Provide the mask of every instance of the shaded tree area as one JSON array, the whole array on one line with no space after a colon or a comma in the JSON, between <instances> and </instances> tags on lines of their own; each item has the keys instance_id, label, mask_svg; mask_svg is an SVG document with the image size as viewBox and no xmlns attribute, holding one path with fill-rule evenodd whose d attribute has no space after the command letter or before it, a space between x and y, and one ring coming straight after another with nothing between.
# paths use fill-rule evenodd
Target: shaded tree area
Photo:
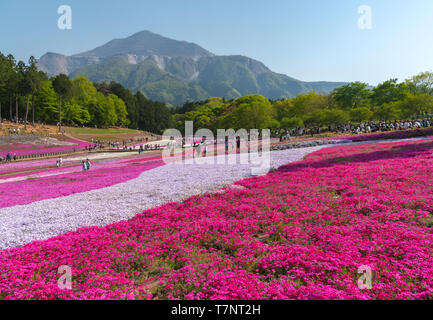
<instances>
[{"instance_id":1,"label":"shaded tree area","mask_svg":"<svg viewBox=\"0 0 433 320\"><path fill-rule=\"evenodd\" d=\"M125 88L120 84L112 81L110 84L103 83L95 85L101 93L102 92L106 95L114 94L115 95L124 101L128 117L129 125L131 128L135 128L151 132L160 133L173 126L171 112L165 103L150 100L145 97L143 93L139 92L134 94L129 90Z\"/></svg>"}]
</instances>

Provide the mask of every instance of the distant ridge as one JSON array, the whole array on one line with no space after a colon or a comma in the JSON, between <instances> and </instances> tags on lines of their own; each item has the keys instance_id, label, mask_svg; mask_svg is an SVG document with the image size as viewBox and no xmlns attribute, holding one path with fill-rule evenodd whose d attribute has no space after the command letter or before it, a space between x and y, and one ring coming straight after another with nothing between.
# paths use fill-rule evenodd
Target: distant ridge
<instances>
[{"instance_id":1,"label":"distant ridge","mask_svg":"<svg viewBox=\"0 0 433 320\"><path fill-rule=\"evenodd\" d=\"M39 68L50 76L63 73L73 77L83 75L96 82L107 81L115 81L134 91L140 90L150 99L166 102L171 105L180 105L189 100L202 100L212 96L218 96L228 98L235 98L248 94L261 94L271 99L287 98L313 90L319 93L328 93L337 87L344 86L345 82L305 82L280 74L272 72L262 62L243 56L236 55L230 56L218 56L193 43L170 39L148 31L142 31L124 39L116 39L89 51L69 56L53 53L46 53L38 61Z\"/></svg>"}]
</instances>

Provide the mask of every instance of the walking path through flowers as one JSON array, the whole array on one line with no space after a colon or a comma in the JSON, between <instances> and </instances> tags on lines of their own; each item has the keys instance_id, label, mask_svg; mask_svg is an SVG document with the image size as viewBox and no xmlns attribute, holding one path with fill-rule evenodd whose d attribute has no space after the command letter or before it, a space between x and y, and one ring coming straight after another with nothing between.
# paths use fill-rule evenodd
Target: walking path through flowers
<instances>
[{"instance_id":1,"label":"walking path through flowers","mask_svg":"<svg viewBox=\"0 0 433 320\"><path fill-rule=\"evenodd\" d=\"M50 170L44 170L40 172L25 174L19 174L10 178L6 177L0 177L0 184L12 182L23 181L29 179L41 178L60 175L67 173L77 172L81 170L80 164L75 166L66 167L53 171L55 172L50 172ZM85 158L91 160L89 161L97 160L112 159L114 156L113 153L100 153L96 154L90 154L85 156L68 158L63 161L64 165L82 160ZM114 157L118 158L130 157L131 156L136 155L136 152L126 152L122 153L116 153ZM31 168L33 164L28 164L24 163L23 166L27 169ZM56 159L49 159L49 162L54 164ZM38 161L42 163L44 162L47 163L48 161L44 160L45 161Z\"/></svg>"}]
</instances>

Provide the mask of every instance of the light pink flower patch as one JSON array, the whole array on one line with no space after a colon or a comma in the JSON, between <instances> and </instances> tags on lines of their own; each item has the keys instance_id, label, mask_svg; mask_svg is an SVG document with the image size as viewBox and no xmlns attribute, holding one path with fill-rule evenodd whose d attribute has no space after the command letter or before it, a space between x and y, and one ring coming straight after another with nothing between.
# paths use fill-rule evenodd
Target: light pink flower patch
<instances>
[{"instance_id":1,"label":"light pink flower patch","mask_svg":"<svg viewBox=\"0 0 433 320\"><path fill-rule=\"evenodd\" d=\"M164 165L164 162L159 158L153 159L139 159L104 162L93 164L90 171L83 172L80 164L72 167L57 169L49 169L31 175L21 174L5 177L9 179L19 179L19 181L0 183L0 208L11 207L11 206L28 204L37 201L62 197L74 194L107 187L133 179L138 177L140 173Z\"/></svg>"},{"instance_id":2,"label":"light pink flower patch","mask_svg":"<svg viewBox=\"0 0 433 320\"><path fill-rule=\"evenodd\" d=\"M69 145L62 146L44 145L22 144L18 143L3 145L0 146L0 155L5 157L7 153L12 153L10 154L20 156L29 155L33 155L40 154L61 152L77 150L82 150L89 146L93 145L87 142L69 139L64 141Z\"/></svg>"}]
</instances>

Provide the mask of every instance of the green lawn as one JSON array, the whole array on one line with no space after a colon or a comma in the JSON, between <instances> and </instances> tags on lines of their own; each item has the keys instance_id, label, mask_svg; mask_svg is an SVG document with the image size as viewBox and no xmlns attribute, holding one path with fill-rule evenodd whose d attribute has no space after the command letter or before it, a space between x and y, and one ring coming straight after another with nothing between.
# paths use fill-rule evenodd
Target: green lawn
<instances>
[{"instance_id":1,"label":"green lawn","mask_svg":"<svg viewBox=\"0 0 433 320\"><path fill-rule=\"evenodd\" d=\"M68 134L83 135L90 135L121 134L130 134L137 133L137 131L132 129L105 129L85 128L69 128L65 130Z\"/></svg>"}]
</instances>

